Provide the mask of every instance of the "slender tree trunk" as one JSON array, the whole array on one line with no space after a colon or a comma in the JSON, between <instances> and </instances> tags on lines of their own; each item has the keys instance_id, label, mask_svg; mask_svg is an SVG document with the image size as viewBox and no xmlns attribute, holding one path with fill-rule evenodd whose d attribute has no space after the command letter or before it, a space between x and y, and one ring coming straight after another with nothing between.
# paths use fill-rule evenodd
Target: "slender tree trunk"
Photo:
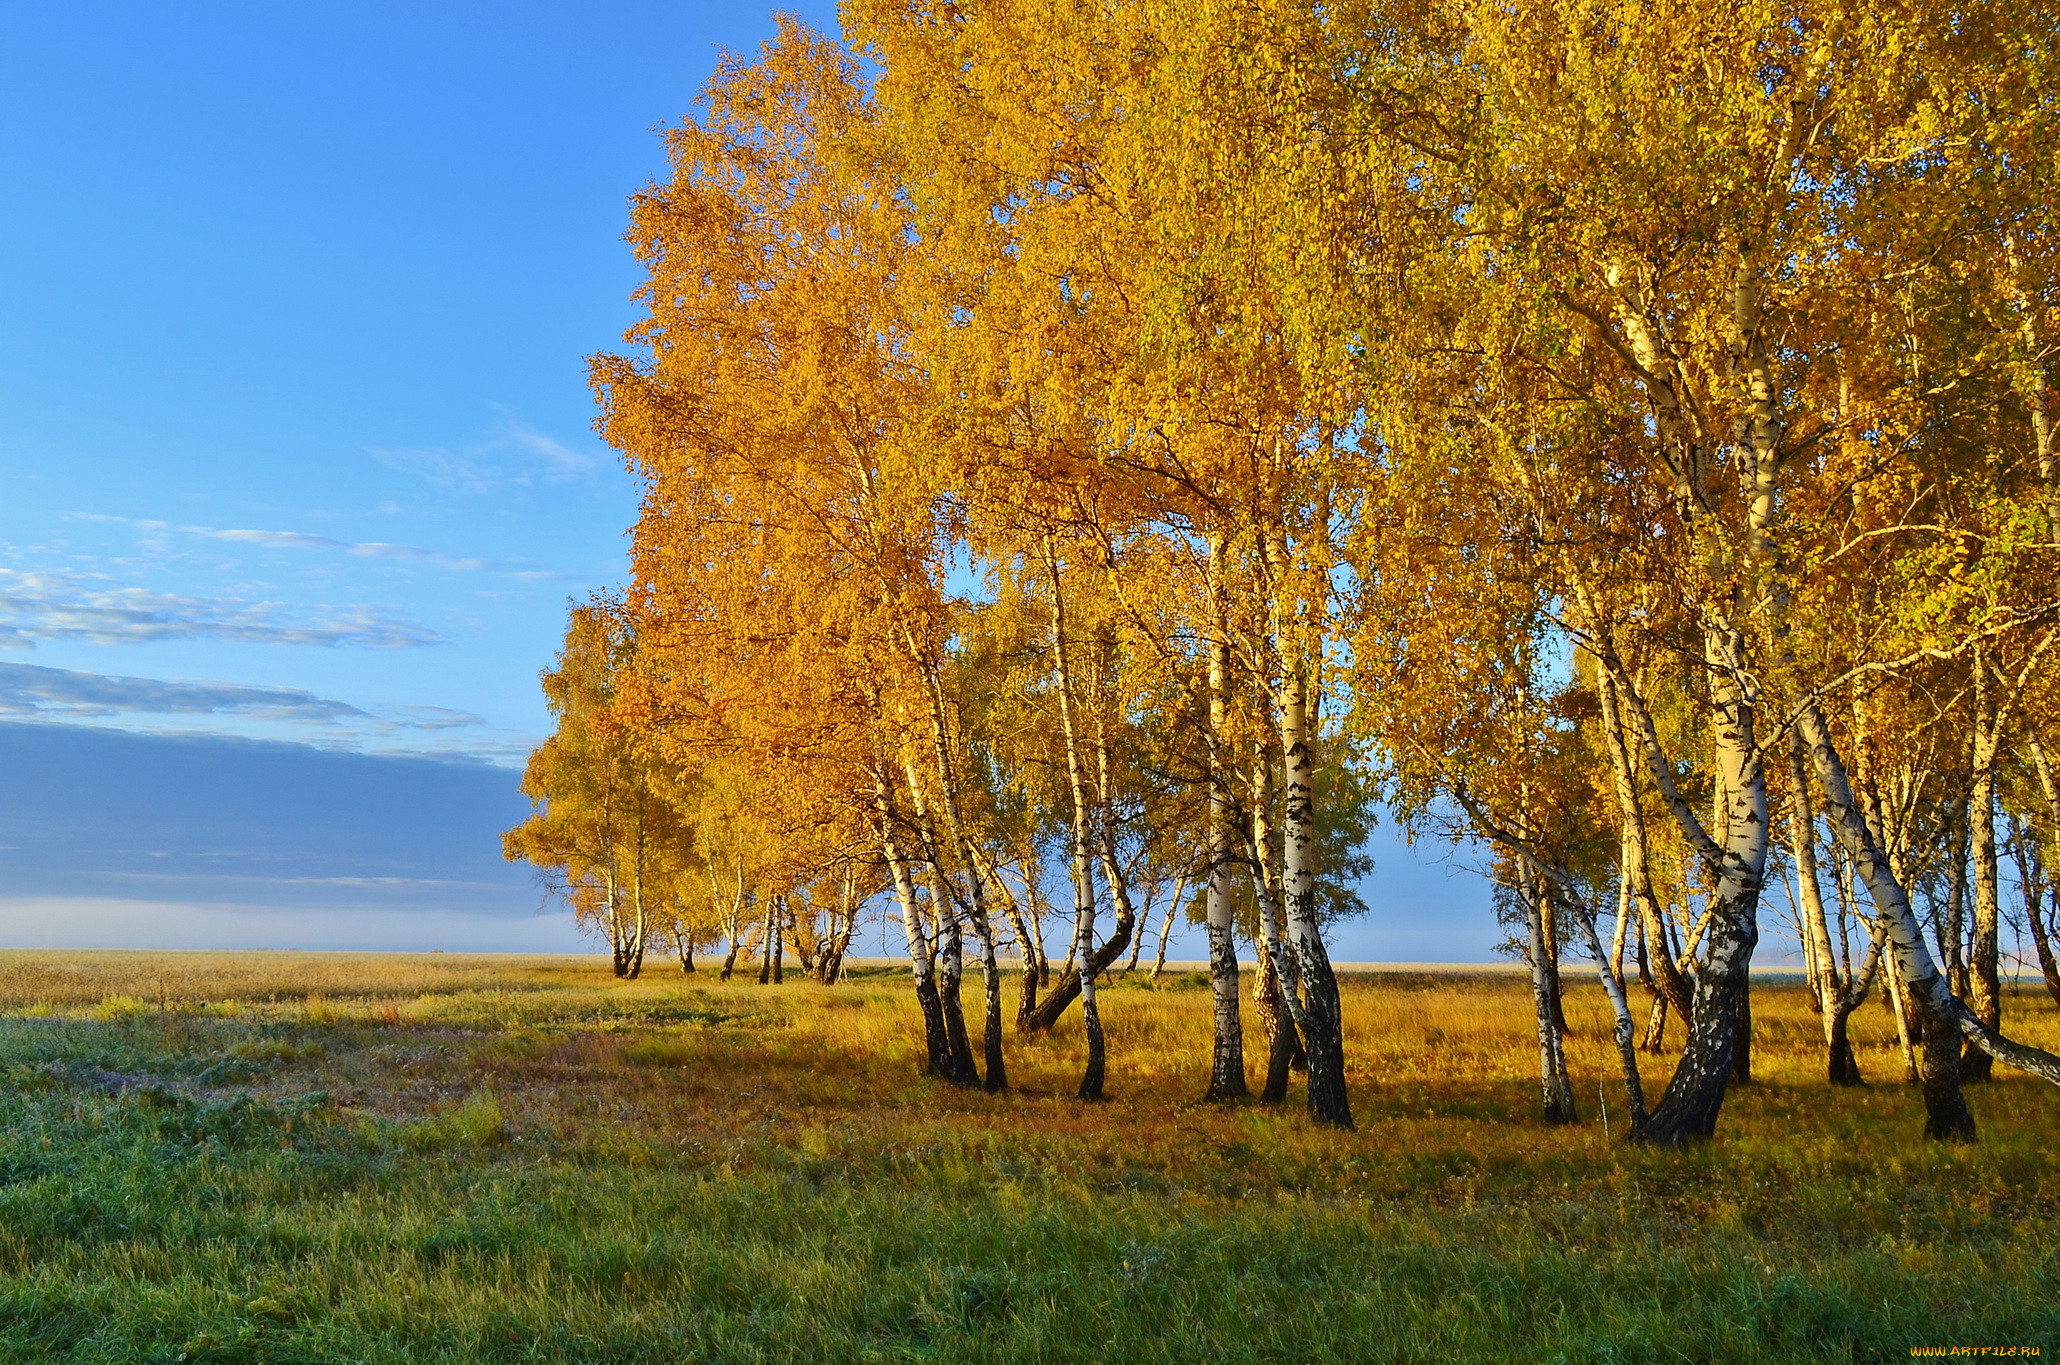
<instances>
[{"instance_id":1,"label":"slender tree trunk","mask_svg":"<svg viewBox=\"0 0 2060 1365\"><path fill-rule=\"evenodd\" d=\"M1262 1103L1277 1104L1285 1101L1296 1066L1306 1069L1306 1061L1292 1015L1286 1006L1284 985L1275 965L1274 956L1261 945L1262 967L1258 991L1261 1017L1270 1021L1268 1040L1266 1075L1259 1098Z\"/></svg>"},{"instance_id":2,"label":"slender tree trunk","mask_svg":"<svg viewBox=\"0 0 2060 1365\"><path fill-rule=\"evenodd\" d=\"M1905 1083L1913 1085L1919 1084L1921 1077L1910 1025L1912 1007L1895 958L1888 959L1887 991L1885 1001L1896 1027L1899 1047L1905 1070Z\"/></svg>"},{"instance_id":3,"label":"slender tree trunk","mask_svg":"<svg viewBox=\"0 0 2060 1365\"><path fill-rule=\"evenodd\" d=\"M1899 978L1911 997L1927 1054L1920 1068L1927 1111L1926 1136L1942 1139L1972 1140L1976 1130L1960 1087L1957 1043L1950 1061L1928 1055L1932 1049L1945 1047L1952 1027L1999 1060L2060 1085L2060 1056L2008 1039L1984 1023L1955 996L1932 959L1902 881L1855 802L1850 783L1815 699L1806 699L1797 717L1826 795L1833 826L1873 900L1887 936L1891 979Z\"/></svg>"},{"instance_id":4,"label":"slender tree trunk","mask_svg":"<svg viewBox=\"0 0 2060 1365\"><path fill-rule=\"evenodd\" d=\"M1096 850L1119 926L1128 926L1125 937L1141 936L1142 931L1117 852L1115 828L1115 805L1110 746L1107 727L1107 711L1111 698L1096 708L1096 756L1097 774L1095 794L1096 818L1090 826L1096 834ZM1102 643L1103 676L1113 685L1115 666L1112 643L1104 636ZM1102 956L1103 970L1120 955L1120 947Z\"/></svg>"},{"instance_id":5,"label":"slender tree trunk","mask_svg":"<svg viewBox=\"0 0 2060 1365\"><path fill-rule=\"evenodd\" d=\"M618 978L626 977L627 971L626 931L619 912L617 885L611 868L605 873L604 906L604 921L610 948L612 974Z\"/></svg>"},{"instance_id":6,"label":"slender tree trunk","mask_svg":"<svg viewBox=\"0 0 2060 1365\"><path fill-rule=\"evenodd\" d=\"M1085 962L1091 969L1086 975L1099 978L1128 945L1136 923L1123 919L1120 912L1107 941L1084 958L1080 956L1080 937L1072 935L1068 961L1058 980L1022 1021L1025 1031L1042 1031L1051 1028L1081 994L1083 974L1074 963Z\"/></svg>"},{"instance_id":7,"label":"slender tree trunk","mask_svg":"<svg viewBox=\"0 0 2060 1365\"><path fill-rule=\"evenodd\" d=\"M1971 989L1965 946L1967 923L1968 877L1973 783L1969 781L1947 805L1947 826L1945 843L1947 888L1934 920L1934 936L1939 949L1939 964L1955 994L1965 997Z\"/></svg>"},{"instance_id":8,"label":"slender tree trunk","mask_svg":"<svg viewBox=\"0 0 2060 1365\"><path fill-rule=\"evenodd\" d=\"M1612 1036L1617 1052L1628 1112L1626 1140L1637 1139L1642 1132L1647 1116L1642 1080L1637 1058L1636 1029L1619 959L1615 963L1604 954L1592 911L1569 905L1569 911L1586 939L1589 950L1597 965L1598 977L1611 1006L1613 1021Z\"/></svg>"},{"instance_id":9,"label":"slender tree trunk","mask_svg":"<svg viewBox=\"0 0 2060 1365\"><path fill-rule=\"evenodd\" d=\"M912 878L897 837L885 763L875 768L875 802L878 836L901 909L907 949L910 959L916 996L923 1018L928 1071L941 1078L951 1079L952 1057L941 1002L935 981L933 957L923 923Z\"/></svg>"},{"instance_id":10,"label":"slender tree trunk","mask_svg":"<svg viewBox=\"0 0 2060 1365\"><path fill-rule=\"evenodd\" d=\"M844 874L837 916L833 921L831 934L822 953L818 957L818 980L825 985L834 985L842 978L844 961L855 927L857 910L856 899L856 871L847 864Z\"/></svg>"},{"instance_id":11,"label":"slender tree trunk","mask_svg":"<svg viewBox=\"0 0 2060 1365\"><path fill-rule=\"evenodd\" d=\"M1640 959L1651 985L1671 1008L1686 1018L1691 1014L1690 986L1666 946L1665 915L1652 888L1648 837L1626 718L1622 714L1618 685L1606 670L1598 689L1624 848L1622 875L1629 888L1629 898L1640 918L1641 942L1648 945L1649 960ZM1647 1051L1660 1052L1666 1011L1655 1008L1653 1017L1659 1021L1658 1028L1649 1028Z\"/></svg>"},{"instance_id":12,"label":"slender tree trunk","mask_svg":"<svg viewBox=\"0 0 2060 1365\"><path fill-rule=\"evenodd\" d=\"M640 816L636 838L633 871L632 896L634 919L624 975L628 979L637 979L640 975L645 952L647 918L643 889L643 877L646 847L645 830Z\"/></svg>"},{"instance_id":13,"label":"slender tree trunk","mask_svg":"<svg viewBox=\"0 0 2060 1365\"><path fill-rule=\"evenodd\" d=\"M962 1005L963 939L959 902L942 863L942 854L923 787L912 757L903 764L917 830L928 865L935 933L938 991L951 1061L947 1078L957 1085L977 1085L981 1079L972 1051Z\"/></svg>"},{"instance_id":14,"label":"slender tree trunk","mask_svg":"<svg viewBox=\"0 0 2060 1365\"><path fill-rule=\"evenodd\" d=\"M1578 1117L1565 1057L1562 1019L1555 1007L1553 975L1547 970L1548 954L1552 952L1545 926L1551 911L1538 875L1526 865L1519 864L1512 874L1521 879L1517 888L1525 909L1528 934L1527 948L1538 1038L1543 1116L1549 1123L1572 1123Z\"/></svg>"},{"instance_id":15,"label":"slender tree trunk","mask_svg":"<svg viewBox=\"0 0 2060 1365\"><path fill-rule=\"evenodd\" d=\"M1825 1015L1825 1030L1827 1037L1827 1070L1830 1083L1839 1086L1858 1086L1864 1084L1848 1035L1848 1028L1851 1010L1839 1004Z\"/></svg>"},{"instance_id":16,"label":"slender tree trunk","mask_svg":"<svg viewBox=\"0 0 2060 1365\"><path fill-rule=\"evenodd\" d=\"M1655 1056L1665 1054L1665 1036L1668 1017L1668 1003L1665 995L1653 993L1650 1003L1647 1024L1640 1041L1640 1049Z\"/></svg>"},{"instance_id":17,"label":"slender tree trunk","mask_svg":"<svg viewBox=\"0 0 2060 1365\"><path fill-rule=\"evenodd\" d=\"M1041 946L1042 913L1026 879L1026 898L1032 902L1027 913L1003 879L998 868L987 862L983 853L983 867L990 880L1002 897L1005 912L1021 958L1020 966L1019 997L1015 1020L1017 1031L1025 1030L1030 1013L1036 1008L1038 993L1047 972Z\"/></svg>"},{"instance_id":18,"label":"slender tree trunk","mask_svg":"<svg viewBox=\"0 0 2060 1365\"><path fill-rule=\"evenodd\" d=\"M1629 878L1621 872L1628 864L1630 851L1629 840L1619 835L1619 858L1618 897L1610 947L1607 959L1610 974L1620 984L1624 979L1624 962L1628 931L1635 909Z\"/></svg>"},{"instance_id":19,"label":"slender tree trunk","mask_svg":"<svg viewBox=\"0 0 2060 1365\"><path fill-rule=\"evenodd\" d=\"M983 979L983 1050L985 1066L985 1088L992 1093L1007 1088L1002 1042L1000 974L993 929L986 902L986 885L990 879L983 856L967 828L960 805L956 769L951 760L948 723L942 685L927 657L921 656L912 637L907 641L924 679L930 708L933 757L939 782L947 830L965 870L967 890L966 909L981 947Z\"/></svg>"},{"instance_id":20,"label":"slender tree trunk","mask_svg":"<svg viewBox=\"0 0 2060 1365\"><path fill-rule=\"evenodd\" d=\"M984 1088L990 1093L1006 1090L1008 1083L1002 1044L1002 994L1001 975L992 923L982 914L975 918L975 929L982 955Z\"/></svg>"},{"instance_id":21,"label":"slender tree trunk","mask_svg":"<svg viewBox=\"0 0 2060 1365\"><path fill-rule=\"evenodd\" d=\"M777 924L778 909L782 898L776 893L767 897L762 929L761 950L761 964L758 981L761 986L770 984L773 978L775 946L780 936Z\"/></svg>"},{"instance_id":22,"label":"slender tree trunk","mask_svg":"<svg viewBox=\"0 0 2060 1365\"><path fill-rule=\"evenodd\" d=\"M1738 1038L1738 999L1744 988L1758 934L1756 914L1767 852L1769 814L1761 752L1754 736L1753 707L1729 669L1729 660L1743 653L1737 642L1712 625L1707 632L1706 658L1711 670L1711 747L1726 811L1720 828L1703 834L1716 853L1703 968L1696 975L1686 1041L1677 1068L1640 1138L1654 1143L1681 1143L1712 1138L1734 1064ZM1676 803L1676 818L1689 828L1695 819L1683 803Z\"/></svg>"},{"instance_id":23,"label":"slender tree trunk","mask_svg":"<svg viewBox=\"0 0 2060 1365\"><path fill-rule=\"evenodd\" d=\"M1271 826L1274 792L1272 756L1265 741L1254 741L1253 750L1250 860L1254 869L1252 884L1260 915L1262 975L1259 996L1261 1017L1267 1026L1268 1056L1266 1076L1260 1097L1262 1103L1274 1104L1285 1101L1293 1072L1307 1070L1307 1057L1296 1022L1300 1012L1300 1001L1291 995L1281 967L1292 960L1286 956L1284 918L1281 908L1282 879Z\"/></svg>"},{"instance_id":24,"label":"slender tree trunk","mask_svg":"<svg viewBox=\"0 0 2060 1365\"><path fill-rule=\"evenodd\" d=\"M731 979L740 950L746 892L743 879L741 859L737 863L737 888L733 897L723 892L715 868L714 858L712 853L705 864L711 893L711 905L717 907L727 945L726 952L720 974L720 980L726 983Z\"/></svg>"},{"instance_id":25,"label":"slender tree trunk","mask_svg":"<svg viewBox=\"0 0 2060 1365\"><path fill-rule=\"evenodd\" d=\"M1090 813L1075 710L1072 674L1069 665L1064 598L1055 548L1047 537L1044 549L1052 580L1054 659L1071 800L1071 867L1075 901L1075 920L1071 958L1079 962L1080 970L1064 979L1044 1004L1062 1000L1067 981L1072 982L1081 1000L1088 1055L1078 1095L1082 1100L1102 1100L1106 1059L1095 981L1100 972L1121 950L1121 944L1102 961L1096 961L1093 947L1095 908L1090 849Z\"/></svg>"},{"instance_id":26,"label":"slender tree trunk","mask_svg":"<svg viewBox=\"0 0 2060 1365\"><path fill-rule=\"evenodd\" d=\"M1315 888L1316 828L1314 804L1314 755L1306 665L1297 660L1286 672L1279 716L1286 774L1286 790L1283 811L1286 946L1295 967L1288 989L1301 992L1302 1008L1296 1021L1309 1062L1309 1114L1318 1123L1349 1129L1354 1126L1345 1082L1341 1006L1337 983L1316 917Z\"/></svg>"},{"instance_id":27,"label":"slender tree trunk","mask_svg":"<svg viewBox=\"0 0 2060 1365\"><path fill-rule=\"evenodd\" d=\"M1959 1037L1950 1030L1957 1013L1964 1013L1926 951L1921 928L1899 880L1893 874L1873 834L1862 817L1820 709L1813 700L1804 704L1796 721L1825 798L1832 828L1885 923L1892 999L1900 1000L1897 985L1906 987L1917 1004L1926 1056L1921 1070L1927 1115L1926 1135L1938 1139L1971 1140L1975 1135L1974 1119L1959 1089ZM1938 1050L1950 1051L1950 1057L1931 1055Z\"/></svg>"},{"instance_id":28,"label":"slender tree trunk","mask_svg":"<svg viewBox=\"0 0 2060 1365\"><path fill-rule=\"evenodd\" d=\"M1569 1031L1563 1004L1563 984L1561 979L1559 926L1553 904L1548 900L1542 902L1541 921L1544 963L1548 986L1548 999L1556 1027L1562 1036Z\"/></svg>"},{"instance_id":29,"label":"slender tree trunk","mask_svg":"<svg viewBox=\"0 0 2060 1365\"><path fill-rule=\"evenodd\" d=\"M1155 957L1155 962L1149 978L1155 987L1163 976L1171 931L1176 913L1181 909L1188 881L1184 873L1177 886L1173 901L1168 906L1162 921Z\"/></svg>"},{"instance_id":30,"label":"slender tree trunk","mask_svg":"<svg viewBox=\"0 0 2060 1365\"><path fill-rule=\"evenodd\" d=\"M938 983L952 1061L950 1078L955 1084L976 1085L980 1079L964 1018L962 998L963 959L963 930L957 907L949 902L949 895L941 872L933 872L932 904L939 919Z\"/></svg>"},{"instance_id":31,"label":"slender tree trunk","mask_svg":"<svg viewBox=\"0 0 2060 1365\"><path fill-rule=\"evenodd\" d=\"M2060 971L2055 968L2051 936L2060 930L2060 884L2053 888L2054 911L2050 920L2041 921L2041 906L2027 896L2027 915L2031 923L2042 972L2047 989L2056 1003L2060 1005ZM2026 747L2034 761L2034 767L2047 803L2049 826L2055 839L2060 841L2060 783L2056 783L2052 767L2035 728L2026 724ZM2027 828L2023 837L2031 838L2031 831Z\"/></svg>"},{"instance_id":32,"label":"slender tree trunk","mask_svg":"<svg viewBox=\"0 0 2060 1365\"><path fill-rule=\"evenodd\" d=\"M2060 969L2057 969L2045 916L2047 881L2044 864L2034 843L2034 833L2030 822L2019 820L2015 813L2008 813L2011 830L2011 840L2026 922L2033 939L2036 955L2048 993L2060 1004Z\"/></svg>"},{"instance_id":33,"label":"slender tree trunk","mask_svg":"<svg viewBox=\"0 0 2060 1365\"><path fill-rule=\"evenodd\" d=\"M1212 618L1208 668L1208 847L1209 859L1206 907L1214 1027L1211 1072L1206 1097L1218 1102L1245 1098L1248 1094L1243 1053L1239 968L1234 936L1231 877L1234 817L1229 788L1233 770L1228 760L1227 740L1230 651L1222 578L1227 540L1220 532L1210 539Z\"/></svg>"},{"instance_id":34,"label":"slender tree trunk","mask_svg":"<svg viewBox=\"0 0 2060 1365\"><path fill-rule=\"evenodd\" d=\"M1973 892L1973 941L1970 956L1968 1007L1992 1031L2001 1027L2002 1001L1999 972L1999 864L1994 816L1997 754L2002 720L1987 683L1988 664L1977 646L1973 661L1976 718L1968 822ZM1993 1059L1970 1042L1963 1054L1959 1070L1963 1081L1977 1083L1991 1079Z\"/></svg>"},{"instance_id":35,"label":"slender tree trunk","mask_svg":"<svg viewBox=\"0 0 2060 1365\"><path fill-rule=\"evenodd\" d=\"M1843 1002L1851 983L1842 979L1832 951L1816 854L1816 818L1810 792L1806 755L1800 735L1791 730L1789 769L1791 796L1790 823L1790 851L1796 866L1798 891L1796 909L1801 922L1800 933L1810 951L1812 988L1826 1043L1828 1080L1834 1085L1849 1086L1863 1083L1846 1032L1852 1007Z\"/></svg>"}]
</instances>

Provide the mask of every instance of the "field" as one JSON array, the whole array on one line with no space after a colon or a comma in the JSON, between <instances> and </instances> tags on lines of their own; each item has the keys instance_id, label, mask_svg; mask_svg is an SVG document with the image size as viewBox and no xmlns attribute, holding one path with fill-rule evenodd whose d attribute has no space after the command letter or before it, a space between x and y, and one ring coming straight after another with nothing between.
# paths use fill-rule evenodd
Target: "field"
<instances>
[{"instance_id":1,"label":"field","mask_svg":"<svg viewBox=\"0 0 2060 1365\"><path fill-rule=\"evenodd\" d=\"M662 964L639 983L614 983L590 959L427 956L0 952L0 1359L26 1361L1798 1361L1907 1359L1916 1345L2060 1346L2060 1174L2053 1165L2060 1092L2010 1072L1971 1093L1983 1140L1970 1148L1926 1144L1884 1009L1871 1003L1856 1022L1867 1089L1827 1088L1815 1022L1796 986L1757 986L1756 1083L1733 1091L1716 1144L1679 1153L1628 1149L1606 1138L1597 1098L1606 1041L1599 991L1573 976L1568 1003L1584 1122L1554 1129L1536 1120L1526 987L1515 977L1354 976L1345 992L1357 1133L1311 1130L1296 1109L1201 1106L1209 996L1192 977L1107 989L1111 1100L1077 1103L1078 1016L1046 1040L1010 1039L1011 1093L959 1092L919 1076L916 1018L903 977L879 968L835 988L690 979ZM2030 985L2009 999L2013 1032L2060 1047L2060 1014Z\"/></svg>"}]
</instances>

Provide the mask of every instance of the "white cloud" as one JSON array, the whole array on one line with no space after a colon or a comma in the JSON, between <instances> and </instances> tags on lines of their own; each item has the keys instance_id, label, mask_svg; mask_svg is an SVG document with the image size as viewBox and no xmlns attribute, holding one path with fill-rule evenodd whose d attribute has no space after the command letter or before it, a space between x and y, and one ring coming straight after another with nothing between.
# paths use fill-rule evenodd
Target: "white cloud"
<instances>
[{"instance_id":1,"label":"white cloud","mask_svg":"<svg viewBox=\"0 0 2060 1365\"><path fill-rule=\"evenodd\" d=\"M597 471L605 461L596 454L574 450L550 436L522 422L506 409L501 409L492 442L503 448L523 453L533 458L544 472L547 481L561 481L585 477Z\"/></svg>"},{"instance_id":2,"label":"white cloud","mask_svg":"<svg viewBox=\"0 0 2060 1365\"><path fill-rule=\"evenodd\" d=\"M326 724L349 718L372 719L357 707L296 689L257 687L218 683L190 683L114 676L20 664L0 663L0 715L87 718L129 713L168 715L238 715L254 719L298 721Z\"/></svg>"},{"instance_id":3,"label":"white cloud","mask_svg":"<svg viewBox=\"0 0 2060 1365\"><path fill-rule=\"evenodd\" d=\"M180 526L161 521L87 513L71 515L78 520L130 525L145 533L150 543L161 545L173 533L276 550L340 553L355 557L427 564L459 572L496 571L522 581L572 576L560 570L539 570L532 560L501 560L455 555L429 548L388 542L353 542L311 533L251 528L218 528L194 525ZM387 503L381 510L397 514L399 507Z\"/></svg>"},{"instance_id":4,"label":"white cloud","mask_svg":"<svg viewBox=\"0 0 2060 1365\"><path fill-rule=\"evenodd\" d=\"M378 542L366 542L347 546L347 553L358 557L379 558L435 564L440 567L463 571L479 571L490 567L490 562L484 559L449 556L441 552L411 546Z\"/></svg>"},{"instance_id":5,"label":"white cloud","mask_svg":"<svg viewBox=\"0 0 2060 1365\"><path fill-rule=\"evenodd\" d=\"M408 619L377 615L363 608L316 607L298 611L282 603L178 595L116 585L106 580L0 569L0 648L24 648L39 640L79 640L99 644L139 643L166 640L207 639L252 643L397 648L442 644L444 638L427 626Z\"/></svg>"},{"instance_id":6,"label":"white cloud","mask_svg":"<svg viewBox=\"0 0 2060 1365\"><path fill-rule=\"evenodd\" d=\"M300 533L252 529L215 529L187 526L186 531L219 540L249 543L271 548L330 550L349 551L352 547L347 543L327 537Z\"/></svg>"},{"instance_id":7,"label":"white cloud","mask_svg":"<svg viewBox=\"0 0 2060 1365\"><path fill-rule=\"evenodd\" d=\"M76 720L128 715L175 716L217 716L342 728L373 736L389 736L405 731L442 731L484 725L483 717L455 709L423 705L379 707L369 710L297 689L212 682L187 682L116 676L14 663L0 663L0 716Z\"/></svg>"},{"instance_id":8,"label":"white cloud","mask_svg":"<svg viewBox=\"0 0 2060 1365\"><path fill-rule=\"evenodd\" d=\"M442 447L376 448L372 453L382 464L447 489L476 494L490 492L503 487L572 482L592 476L607 464L607 458L599 453L579 450L521 421L509 409L497 407L497 419L484 438L455 451Z\"/></svg>"},{"instance_id":9,"label":"white cloud","mask_svg":"<svg viewBox=\"0 0 2060 1365\"><path fill-rule=\"evenodd\" d=\"M395 726L423 730L440 730L481 725L485 721L480 717L468 712L427 705L408 705L385 708Z\"/></svg>"}]
</instances>

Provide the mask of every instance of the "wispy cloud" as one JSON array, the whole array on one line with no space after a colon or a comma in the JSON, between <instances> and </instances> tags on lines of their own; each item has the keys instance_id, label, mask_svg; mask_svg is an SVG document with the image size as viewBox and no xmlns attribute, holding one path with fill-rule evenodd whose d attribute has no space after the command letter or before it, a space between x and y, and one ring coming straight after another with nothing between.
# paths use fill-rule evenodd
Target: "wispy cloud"
<instances>
[{"instance_id":1,"label":"wispy cloud","mask_svg":"<svg viewBox=\"0 0 2060 1365\"><path fill-rule=\"evenodd\" d=\"M419 730L442 730L480 725L484 723L481 717L468 712L427 705L410 705L386 708L395 725Z\"/></svg>"},{"instance_id":2,"label":"wispy cloud","mask_svg":"<svg viewBox=\"0 0 2060 1365\"><path fill-rule=\"evenodd\" d=\"M305 532L244 528L220 528L127 518L102 514L76 514L76 519L129 525L152 537L180 534L274 550L338 553L363 558L419 563L460 572L496 571L523 582L569 577L564 571L541 569L531 560L492 559L454 555L434 549L388 542L354 542Z\"/></svg>"},{"instance_id":3,"label":"wispy cloud","mask_svg":"<svg viewBox=\"0 0 2060 1365\"><path fill-rule=\"evenodd\" d=\"M138 587L118 586L106 580L0 569L0 648L29 648L38 640L80 640L104 645L186 639L210 639L251 643L400 648L444 643L439 633L416 621L375 614L362 608L315 607L296 610L283 603L167 594Z\"/></svg>"},{"instance_id":4,"label":"wispy cloud","mask_svg":"<svg viewBox=\"0 0 2060 1365\"><path fill-rule=\"evenodd\" d=\"M589 477L607 465L605 455L579 450L529 425L504 408L498 408L498 418L484 438L456 450L440 446L374 449L373 456L389 467L423 479L439 487L469 493L484 493L508 486L571 482Z\"/></svg>"},{"instance_id":5,"label":"wispy cloud","mask_svg":"<svg viewBox=\"0 0 2060 1365\"><path fill-rule=\"evenodd\" d=\"M330 724L347 718L372 719L359 708L296 689L256 687L219 683L191 683L106 675L12 663L0 663L0 714L96 718L127 713L165 715L235 715L253 719L294 721Z\"/></svg>"},{"instance_id":6,"label":"wispy cloud","mask_svg":"<svg viewBox=\"0 0 2060 1365\"><path fill-rule=\"evenodd\" d=\"M400 731L438 731L485 724L480 716L447 708L415 705L366 709L299 689L212 682L168 681L0 662L0 716L54 718L76 720L122 716L222 716L251 720L347 727L375 735L390 735Z\"/></svg>"},{"instance_id":7,"label":"wispy cloud","mask_svg":"<svg viewBox=\"0 0 2060 1365\"><path fill-rule=\"evenodd\" d=\"M481 558L453 556L433 549L385 542L348 542L323 536L294 532L253 529L217 529L201 527L181 528L196 535L222 541L245 543L273 549L331 551L363 558L376 558L429 564L458 571L478 571L493 567L492 562Z\"/></svg>"}]
</instances>

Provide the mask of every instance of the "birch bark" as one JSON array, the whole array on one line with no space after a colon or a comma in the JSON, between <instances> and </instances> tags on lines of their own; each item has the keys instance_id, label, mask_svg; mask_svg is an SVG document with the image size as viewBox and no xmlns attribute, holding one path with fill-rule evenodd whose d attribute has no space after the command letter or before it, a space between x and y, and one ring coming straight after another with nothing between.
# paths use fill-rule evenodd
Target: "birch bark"
<instances>
[{"instance_id":1,"label":"birch bark","mask_svg":"<svg viewBox=\"0 0 2060 1365\"><path fill-rule=\"evenodd\" d=\"M1206 1098L1216 1101L1242 1099L1248 1094L1243 1053L1239 968L1233 929L1231 878L1234 814L1229 787L1235 769L1228 761L1228 724L1230 645L1222 577L1227 541L1219 532L1209 542L1211 629L1208 651L1208 876L1206 904L1214 1029L1211 1070ZM1165 959L1165 936L1162 932L1159 957Z\"/></svg>"},{"instance_id":2,"label":"birch bark","mask_svg":"<svg viewBox=\"0 0 2060 1365\"><path fill-rule=\"evenodd\" d=\"M1348 1129L1354 1125L1345 1084L1341 1010L1338 988L1316 914L1316 839L1314 797L1314 736L1310 722L1307 665L1298 659L1286 668L1279 719L1286 780L1282 814L1284 896L1287 926L1286 950L1294 965L1288 995L1300 985L1301 1007L1297 1021L1309 1067L1309 1113L1317 1122Z\"/></svg>"},{"instance_id":3,"label":"birch bark","mask_svg":"<svg viewBox=\"0 0 2060 1365\"><path fill-rule=\"evenodd\" d=\"M933 955L917 901L917 894L896 833L895 816L884 758L874 765L876 831L902 913L902 923L919 1007L923 1017L927 1067L932 1074L949 1080L952 1070L952 1056L941 1003L934 976Z\"/></svg>"},{"instance_id":4,"label":"birch bark","mask_svg":"<svg viewBox=\"0 0 2060 1365\"><path fill-rule=\"evenodd\" d=\"M1054 642L1055 668L1071 801L1070 856L1075 912L1072 956L1080 968L1070 977L1081 1000L1088 1055L1078 1095L1085 1100L1102 1099L1106 1060L1095 981L1105 963L1096 962L1093 947L1095 904L1091 862L1091 817L1075 713L1076 704L1068 650L1064 597L1055 549L1048 538L1044 546L1053 595L1052 637ZM1062 1000L1065 980L1044 1004Z\"/></svg>"}]
</instances>

